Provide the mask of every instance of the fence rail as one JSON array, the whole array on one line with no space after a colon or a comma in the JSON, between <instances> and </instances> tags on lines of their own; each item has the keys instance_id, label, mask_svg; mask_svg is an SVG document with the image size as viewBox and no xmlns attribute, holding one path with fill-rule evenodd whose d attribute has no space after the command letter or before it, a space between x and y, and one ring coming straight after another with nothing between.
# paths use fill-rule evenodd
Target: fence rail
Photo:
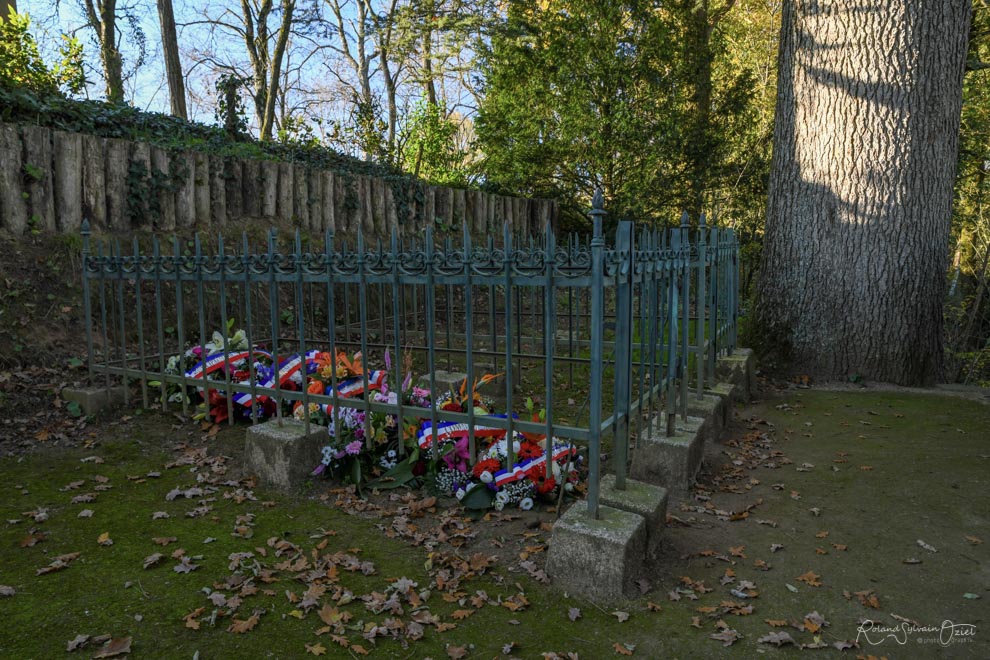
<instances>
[{"instance_id":1,"label":"fence rail","mask_svg":"<svg viewBox=\"0 0 990 660\"><path fill-rule=\"evenodd\" d=\"M165 409L176 404L187 414L194 405L224 409L231 424L239 413L256 423L265 415L264 401L275 402L273 416L282 421L283 405L301 407L308 434L309 411L322 409L338 425L347 409L392 415L401 422L421 422L423 437L436 438L442 424L465 424L471 462L477 458L480 436L515 438L517 432L564 440L587 451L589 513L597 517L602 453L610 449L617 488L624 488L632 443L640 434L673 433L676 414L686 416L689 396L700 397L714 375L715 358L735 348L738 301L738 247L732 230L706 226L703 215L692 229L685 214L679 228L635 230L632 222L619 221L613 246L605 243L601 197L596 194L591 240L570 237L560 244L548 225L540 237L520 238L505 225L501 238L474 242L466 226L460 237L437 238L429 227L421 240L393 236L367 244L360 232L354 245L338 243L329 231L315 244L298 233L287 247L271 232L264 250L256 251L245 236L233 246L220 236L214 245L173 239L168 255L157 237L144 253L135 239L127 255L116 240L91 240L88 224L83 225L83 281L89 373L94 383L137 382L146 408L154 395ZM502 379L489 410L448 411L437 405L441 371L464 373L467 385L485 374ZM434 395L427 411L394 399L352 396L389 384L393 390L415 371ZM306 375L319 367L321 358L359 351L362 358L349 379L330 368L327 388L309 388ZM535 394L543 414L525 419L514 414ZM506 442L506 469L515 465L513 442ZM543 442L548 467L555 442ZM424 445L436 461L438 443Z\"/></svg>"}]
</instances>

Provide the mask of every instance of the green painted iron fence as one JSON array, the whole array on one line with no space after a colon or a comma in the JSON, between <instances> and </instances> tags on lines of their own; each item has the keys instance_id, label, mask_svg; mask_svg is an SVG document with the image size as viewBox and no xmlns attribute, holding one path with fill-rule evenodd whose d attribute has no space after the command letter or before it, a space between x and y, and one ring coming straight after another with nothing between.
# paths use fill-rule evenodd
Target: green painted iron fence
<instances>
[{"instance_id":1,"label":"green painted iron fence","mask_svg":"<svg viewBox=\"0 0 990 660\"><path fill-rule=\"evenodd\" d=\"M167 247L154 237L144 251L135 238L127 254L117 240L91 238L87 222L83 226L83 287L90 380L107 386L137 384L145 408L154 400L189 413L197 394L208 408L214 392L225 394L218 404L231 424L239 413L257 424L263 400L301 403L304 412L320 405L337 420L345 408L385 413L401 420L420 420L433 438L442 424L466 424L470 458L477 458L479 429L559 438L581 448L587 457L589 514L597 517L603 452L622 490L635 439L657 433L673 434L676 415L686 416L689 397L700 397L713 378L716 358L735 349L738 308L738 246L732 230L706 226L704 215L693 228L685 215L679 228L636 230L631 222L619 221L612 245L605 243L601 195L596 195L591 213L594 234L588 240L573 236L560 243L549 227L539 237L521 238L509 232L476 243L465 228L461 236L438 237L428 228L420 239L392 237L368 241L359 233L353 246L327 233L314 243L297 233L287 246L271 231L261 251L245 235L236 243L173 240ZM429 409L405 406L400 398L382 401L348 396L344 386L367 392L377 382L400 383L412 372L420 373L423 385L435 394L446 373L459 372L471 384L486 373L497 377L492 404L504 415L482 414L469 404L463 412L441 409L433 395ZM291 373L312 369L315 355L361 352L358 375L345 383L331 368L331 385L324 393L289 386ZM272 361L271 375L248 368L239 378L232 363L254 365L264 355ZM543 413L526 418L514 415L536 397ZM512 443L506 443L508 468L514 460ZM191 370L183 368L183 355L197 362ZM665 429L656 429L660 413L665 413ZM281 423L283 407L276 405L273 414ZM222 380L206 377L216 367Z\"/></svg>"}]
</instances>

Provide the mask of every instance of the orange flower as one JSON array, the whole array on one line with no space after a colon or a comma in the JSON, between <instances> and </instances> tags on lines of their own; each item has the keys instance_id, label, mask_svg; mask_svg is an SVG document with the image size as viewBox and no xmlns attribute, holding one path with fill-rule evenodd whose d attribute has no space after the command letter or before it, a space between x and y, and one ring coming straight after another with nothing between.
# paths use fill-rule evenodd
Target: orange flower
<instances>
[{"instance_id":1,"label":"orange flower","mask_svg":"<svg viewBox=\"0 0 990 660\"><path fill-rule=\"evenodd\" d=\"M361 363L362 356L360 352L355 353L353 360L349 359L345 352L338 352L337 359L336 373L338 378L345 378L349 376L357 376L363 373L362 361Z\"/></svg>"}]
</instances>

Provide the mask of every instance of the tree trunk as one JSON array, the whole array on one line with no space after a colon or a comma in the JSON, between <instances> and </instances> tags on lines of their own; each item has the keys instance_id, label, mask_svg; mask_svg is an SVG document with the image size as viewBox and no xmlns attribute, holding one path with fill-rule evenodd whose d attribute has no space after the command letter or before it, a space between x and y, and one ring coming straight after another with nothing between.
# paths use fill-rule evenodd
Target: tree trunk
<instances>
[{"instance_id":1,"label":"tree trunk","mask_svg":"<svg viewBox=\"0 0 990 660\"><path fill-rule=\"evenodd\" d=\"M0 0L0 19L7 21L11 15L17 12L16 0Z\"/></svg>"},{"instance_id":2,"label":"tree trunk","mask_svg":"<svg viewBox=\"0 0 990 660\"><path fill-rule=\"evenodd\" d=\"M166 73L170 97L171 114L187 120L184 83L179 55L172 0L157 0L157 4L160 22Z\"/></svg>"},{"instance_id":3,"label":"tree trunk","mask_svg":"<svg viewBox=\"0 0 990 660\"><path fill-rule=\"evenodd\" d=\"M971 0L906 0L809 2L784 2L773 154L765 244L758 287L756 325L769 345L782 350L809 375L832 379L855 375L871 379L913 385L933 383L942 369L942 313L960 118L962 86Z\"/></svg>"}]
</instances>

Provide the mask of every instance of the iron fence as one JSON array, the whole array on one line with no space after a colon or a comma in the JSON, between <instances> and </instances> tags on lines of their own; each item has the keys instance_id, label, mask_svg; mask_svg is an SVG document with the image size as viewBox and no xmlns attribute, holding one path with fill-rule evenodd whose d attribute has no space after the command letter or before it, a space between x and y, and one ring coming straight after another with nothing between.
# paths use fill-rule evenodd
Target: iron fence
<instances>
[{"instance_id":1,"label":"iron fence","mask_svg":"<svg viewBox=\"0 0 990 660\"><path fill-rule=\"evenodd\" d=\"M187 415L199 396L208 408L215 392L230 424L240 412L256 424L263 417L262 401L299 403L304 411L321 409L337 422L346 409L384 413L422 424L421 445L436 458L440 429L453 424L466 431L471 461L478 457L478 438L523 433L565 440L587 451L589 514L597 517L603 451L610 455L618 489L623 487L636 438L674 432L675 415L686 417L689 396L700 397L714 376L715 358L735 349L738 302L738 247L732 230L706 226L704 215L693 228L684 215L679 228L635 230L632 222L619 222L613 246L605 244L601 196L595 195L591 240L571 236L560 245L549 227L538 237L514 237L506 226L499 241L490 235L478 245L465 228L460 237L437 237L429 227L421 239L390 237L369 242L359 233L353 246L327 232L317 244L297 233L288 247L271 231L264 250L256 250L246 235L234 246L219 236L214 245L173 239L168 254L157 237L144 251L135 239L127 255L117 240L91 238L87 222L83 226L83 288L89 377L106 385L139 383L142 404L148 408L154 395L164 409L180 406ZM490 410L445 410L432 395L428 411L395 401L353 397L388 382L394 387L415 371L434 395L445 372L461 372L470 388L483 373L500 379ZM289 386L294 373L306 374L320 354L362 353L356 375L345 379L330 369L330 386L323 392ZM543 413L525 418L514 415L536 395ZM251 369L264 355L272 365L271 374ZM514 466L513 443L507 442L506 468ZM273 415L281 423L284 407L275 404ZM548 467L554 442L544 442ZM187 369L180 358L191 355L196 364ZM230 365L250 365L241 376ZM230 336L239 323L239 338Z\"/></svg>"}]
</instances>

